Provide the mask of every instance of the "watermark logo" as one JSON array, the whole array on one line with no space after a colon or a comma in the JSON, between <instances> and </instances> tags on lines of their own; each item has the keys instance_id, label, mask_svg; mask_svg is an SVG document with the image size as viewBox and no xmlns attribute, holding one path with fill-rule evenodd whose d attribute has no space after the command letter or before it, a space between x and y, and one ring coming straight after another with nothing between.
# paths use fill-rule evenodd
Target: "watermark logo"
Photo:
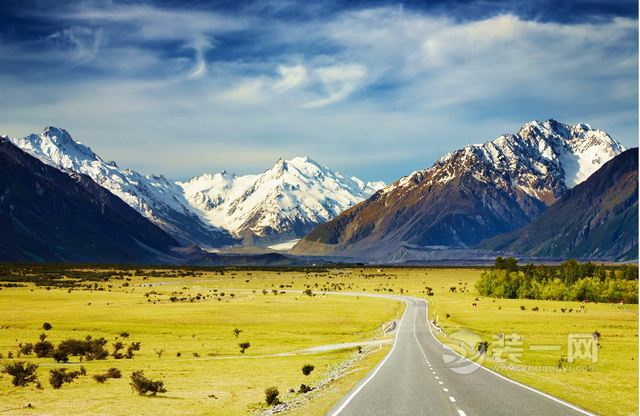
<instances>
[{"instance_id":1,"label":"watermark logo","mask_svg":"<svg viewBox=\"0 0 640 416\"><path fill-rule=\"evenodd\" d=\"M478 370L485 358L488 346L488 343L484 342L478 334L473 331L465 329L461 329L456 331L447 337L444 343L442 355L443 363L452 371L458 374L470 374Z\"/></svg>"},{"instance_id":2,"label":"watermark logo","mask_svg":"<svg viewBox=\"0 0 640 416\"><path fill-rule=\"evenodd\" d=\"M478 370L483 363L487 356L501 368L513 371L596 371L594 364L565 366L562 363L574 364L579 361L589 361L593 363L598 362L598 352L600 344L600 334L597 330L591 334L584 333L568 334L566 340L566 357L561 344L529 344L525 346L525 340L523 335L515 333L508 334L499 333L492 336L491 342L484 341L478 334L471 330L465 329L460 329L447 336L443 344L442 357L444 363L452 371L458 374L470 374ZM535 352L553 352L561 355L556 364L552 365L528 365L523 358L528 351Z\"/></svg>"},{"instance_id":3,"label":"watermark logo","mask_svg":"<svg viewBox=\"0 0 640 416\"><path fill-rule=\"evenodd\" d=\"M569 334L567 340L567 362L572 363L578 360L590 360L594 363L598 361L598 352L599 334L593 333L595 334Z\"/></svg>"}]
</instances>

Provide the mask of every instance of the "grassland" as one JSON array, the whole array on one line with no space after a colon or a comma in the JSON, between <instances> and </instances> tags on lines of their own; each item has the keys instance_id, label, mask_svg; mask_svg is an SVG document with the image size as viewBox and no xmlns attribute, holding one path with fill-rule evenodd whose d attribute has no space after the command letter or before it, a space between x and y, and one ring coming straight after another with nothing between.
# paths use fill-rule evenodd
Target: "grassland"
<instances>
[{"instance_id":1,"label":"grassland","mask_svg":"<svg viewBox=\"0 0 640 416\"><path fill-rule=\"evenodd\" d=\"M272 271L240 270L224 273L208 272L192 277L145 277L145 272L126 281L99 282L100 291L37 288L33 286L0 289L0 352L15 351L18 342L36 342L43 321L54 324L48 338L54 343L69 337L103 336L113 341L123 330L131 334L129 339L142 342L142 349L134 359L83 362L90 374L118 366L126 377L100 386L87 376L57 391L46 384L42 390L12 387L6 375L0 378L0 412L11 414L45 413L50 414L128 414L133 407L140 414L243 414L262 405L265 387L277 386L285 398L298 397L286 389L324 382L335 368L358 355L353 348L312 354L297 354L302 349L320 345L368 340L380 336L380 324L400 315L403 305L387 300L362 297L320 296L322 290L413 295L430 299L430 318L436 318L447 335L461 328L472 329L490 343L495 333L518 334L524 339L520 365L525 371L506 370L488 358L484 364L516 379L601 414L637 414L638 374L637 367L638 305L587 304L583 310L579 302L564 302L478 298L473 286L481 271L470 269L397 269L354 268L310 271ZM321 415L386 354L387 346L356 362L350 372L332 383L290 414ZM568 333L591 333L597 329L602 335L598 362L586 370L588 362L563 363L562 371L557 370L558 359L565 354ZM141 368L148 376L165 380L169 392L153 399L132 394L126 375ZM25 358L41 364L39 377L46 382L48 370L58 365L50 359ZM560 345L560 351L531 351L531 345ZM309 377L302 376L300 369L307 362L317 367ZM309 289L318 295L313 297L280 291ZM245 340L252 344L243 356L236 344ZM233 328L243 329L237 340ZM23 409L28 402L34 406L33 410ZM155 354L164 349L161 359ZM434 293L427 297L428 287Z\"/></svg>"}]
</instances>

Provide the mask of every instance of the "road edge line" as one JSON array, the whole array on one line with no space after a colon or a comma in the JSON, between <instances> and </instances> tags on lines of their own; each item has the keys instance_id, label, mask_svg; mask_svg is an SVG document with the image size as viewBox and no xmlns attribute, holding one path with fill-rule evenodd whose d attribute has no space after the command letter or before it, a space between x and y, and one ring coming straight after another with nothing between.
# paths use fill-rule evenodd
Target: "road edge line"
<instances>
[{"instance_id":1,"label":"road edge line","mask_svg":"<svg viewBox=\"0 0 640 416\"><path fill-rule=\"evenodd\" d=\"M428 316L429 306L429 302L423 299L426 305L426 314L427 326L429 327L429 331L432 337L443 347L476 366L504 380L540 395L574 410L588 416L595 416L597 415L577 406L530 386L524 384L498 373L495 371L477 363L461 355L441 342L433 333L432 326Z\"/></svg>"},{"instance_id":2,"label":"road edge line","mask_svg":"<svg viewBox=\"0 0 640 416\"><path fill-rule=\"evenodd\" d=\"M383 359L353 391L345 397L340 405L335 411L331 412L331 408L326 414L328 416L338 416L355 397L377 374L382 367L392 355L395 350L399 336L399 332L405 318L407 311L409 308L409 300L405 299L398 299L405 303L405 309L402 316L400 324L398 325L393 346L389 352Z\"/></svg>"}]
</instances>

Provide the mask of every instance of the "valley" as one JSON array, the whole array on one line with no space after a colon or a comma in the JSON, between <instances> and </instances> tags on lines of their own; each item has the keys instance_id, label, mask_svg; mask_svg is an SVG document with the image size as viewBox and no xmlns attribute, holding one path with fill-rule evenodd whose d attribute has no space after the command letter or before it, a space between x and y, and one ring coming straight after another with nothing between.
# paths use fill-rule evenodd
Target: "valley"
<instances>
[{"instance_id":1,"label":"valley","mask_svg":"<svg viewBox=\"0 0 640 416\"><path fill-rule=\"evenodd\" d=\"M633 404L639 388L633 378L637 365L637 305L587 304L580 302L479 298L474 285L483 270L476 269L398 268L225 269L103 268L37 266L17 273L21 266L5 266L0 299L0 351L5 365L10 351L15 359L39 364L38 375L44 389L11 386L9 375L0 376L3 413L22 414L29 403L35 411L50 414L68 414L70 407L85 414L125 414L132 405L142 414L172 414L178 409L182 414L258 414L266 408L264 389L277 386L281 400L292 404L285 414L324 414L388 353L394 334L384 334L382 327L401 316L405 306L401 302L362 296L339 296L340 292L418 297L429 301L429 315L447 335L442 341L451 343L461 328L472 330L493 347L495 333L518 334L524 338L518 369L505 369L488 357L483 364L510 377L599 414L624 415L638 410ZM109 352L113 342L141 342L141 347L132 359L80 361L71 356L68 363L57 363L50 358L17 357L18 343L35 342L42 331L53 344L69 338L106 337ZM562 371L557 370L558 361L565 353L568 333L592 333L595 329L603 333L598 362L564 363ZM155 398L135 395L129 385L129 373L141 368L149 378L163 380L167 391ZM87 374L55 391L48 383L49 369L86 367ZM123 377L98 384L91 377L113 366L121 370ZM531 352L529 345L561 345L561 350ZM344 348L304 352L309 348L349 342ZM296 393L301 384L321 388L306 394ZM299 371L307 363L316 368L308 377ZM238 345L243 342L251 343L243 354ZM49 332L42 329L43 321L54 326ZM622 385L616 382L621 378L629 380ZM354 344L362 343L361 354Z\"/></svg>"}]
</instances>

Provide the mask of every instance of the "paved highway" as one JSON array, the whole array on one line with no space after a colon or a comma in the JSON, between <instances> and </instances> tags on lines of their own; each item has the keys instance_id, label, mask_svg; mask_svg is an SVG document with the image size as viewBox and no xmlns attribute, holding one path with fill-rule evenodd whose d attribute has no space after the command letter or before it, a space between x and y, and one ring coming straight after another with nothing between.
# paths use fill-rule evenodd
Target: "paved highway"
<instances>
[{"instance_id":1,"label":"paved highway","mask_svg":"<svg viewBox=\"0 0 640 416\"><path fill-rule=\"evenodd\" d=\"M384 360L326 414L330 416L367 416L422 415L484 416L515 415L519 416L536 415L590 415L586 411L504 378L484 368L479 368L471 362L458 358L458 370L454 371L443 361L443 353L453 357L450 351L436 340L427 321L427 303L422 299L410 297L392 297L406 302L407 306L398 328L392 350Z\"/></svg>"}]
</instances>

